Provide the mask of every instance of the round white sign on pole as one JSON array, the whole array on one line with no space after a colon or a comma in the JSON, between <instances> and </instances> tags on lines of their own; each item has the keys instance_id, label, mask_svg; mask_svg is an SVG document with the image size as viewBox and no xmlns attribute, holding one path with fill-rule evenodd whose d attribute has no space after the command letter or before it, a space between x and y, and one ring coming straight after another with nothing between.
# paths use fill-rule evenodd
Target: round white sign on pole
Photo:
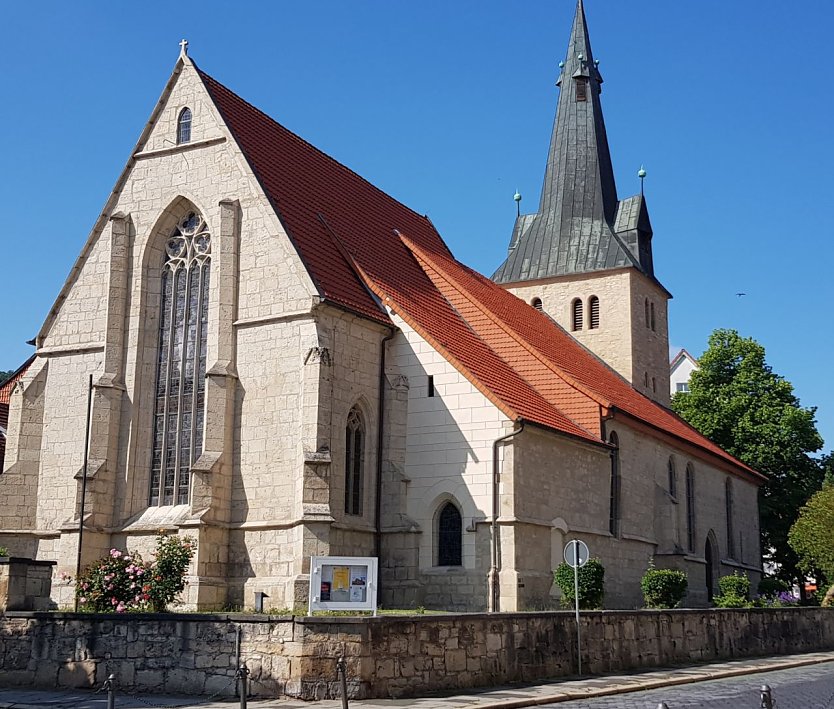
<instances>
[{"instance_id":1,"label":"round white sign on pole","mask_svg":"<svg viewBox=\"0 0 834 709\"><path fill-rule=\"evenodd\" d=\"M564 551L564 558L566 563L573 568L583 567L589 558L589 550L587 544L580 540L571 540L566 545Z\"/></svg>"}]
</instances>

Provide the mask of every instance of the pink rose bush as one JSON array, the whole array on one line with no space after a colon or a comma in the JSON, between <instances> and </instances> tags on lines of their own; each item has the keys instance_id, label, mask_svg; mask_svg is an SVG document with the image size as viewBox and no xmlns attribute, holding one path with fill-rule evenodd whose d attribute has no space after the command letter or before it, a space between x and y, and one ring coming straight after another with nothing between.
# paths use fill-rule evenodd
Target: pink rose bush
<instances>
[{"instance_id":1,"label":"pink rose bush","mask_svg":"<svg viewBox=\"0 0 834 709\"><path fill-rule=\"evenodd\" d=\"M86 611L97 612L161 612L176 599L185 586L185 576L196 548L192 538L160 534L157 538L157 547L152 561L146 561L137 553L127 553L114 548L110 550L109 554L88 567L76 581L76 592L81 608Z\"/></svg>"}]
</instances>

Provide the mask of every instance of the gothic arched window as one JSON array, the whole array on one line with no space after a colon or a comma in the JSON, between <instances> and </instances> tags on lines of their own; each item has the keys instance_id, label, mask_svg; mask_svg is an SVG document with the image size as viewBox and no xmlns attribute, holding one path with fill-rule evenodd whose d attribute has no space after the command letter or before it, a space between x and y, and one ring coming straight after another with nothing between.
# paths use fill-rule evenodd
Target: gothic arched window
<instances>
[{"instance_id":1,"label":"gothic arched window","mask_svg":"<svg viewBox=\"0 0 834 709\"><path fill-rule=\"evenodd\" d=\"M668 462L668 492L673 501L677 502L677 479L674 459L671 455Z\"/></svg>"},{"instance_id":2,"label":"gothic arched window","mask_svg":"<svg viewBox=\"0 0 834 709\"><path fill-rule=\"evenodd\" d=\"M590 329L598 329L600 325L600 309L599 298L596 296L591 296L588 301L589 313L589 325Z\"/></svg>"},{"instance_id":3,"label":"gothic arched window","mask_svg":"<svg viewBox=\"0 0 834 709\"><path fill-rule=\"evenodd\" d=\"M728 477L725 481L725 502L726 522L727 542L728 558L735 558L734 529L734 505L732 480Z\"/></svg>"},{"instance_id":4,"label":"gothic arched window","mask_svg":"<svg viewBox=\"0 0 834 709\"><path fill-rule=\"evenodd\" d=\"M352 515L362 515L362 510L364 477L363 472L365 437L365 429L362 417L357 407L353 407L349 413L345 431L346 438L345 451L345 513Z\"/></svg>"},{"instance_id":5,"label":"gothic arched window","mask_svg":"<svg viewBox=\"0 0 834 709\"><path fill-rule=\"evenodd\" d=\"M691 463L686 466L686 491L687 513L687 535L688 551L694 552L696 544L695 494L694 485L694 472Z\"/></svg>"},{"instance_id":6,"label":"gothic arched window","mask_svg":"<svg viewBox=\"0 0 834 709\"><path fill-rule=\"evenodd\" d=\"M620 468L619 445L618 437L616 432L611 432L609 439L609 443L615 447L611 452L611 469L610 492L609 523L609 531L612 536L618 536L620 523L620 499L621 489Z\"/></svg>"},{"instance_id":7,"label":"gothic arched window","mask_svg":"<svg viewBox=\"0 0 834 709\"><path fill-rule=\"evenodd\" d=\"M462 566L462 517L458 508L451 502L447 502L440 511L438 519L438 529L437 566Z\"/></svg>"},{"instance_id":8,"label":"gothic arched window","mask_svg":"<svg viewBox=\"0 0 834 709\"><path fill-rule=\"evenodd\" d=\"M582 300L577 298L572 302L572 310L571 329L574 331L580 331L583 327L583 305Z\"/></svg>"},{"instance_id":9,"label":"gothic arched window","mask_svg":"<svg viewBox=\"0 0 834 709\"><path fill-rule=\"evenodd\" d=\"M192 114L190 109L186 107L180 112L177 127L177 144L189 143L191 139L191 130Z\"/></svg>"},{"instance_id":10,"label":"gothic arched window","mask_svg":"<svg viewBox=\"0 0 834 709\"><path fill-rule=\"evenodd\" d=\"M191 467L202 452L205 405L205 385L209 288L211 257L211 238L205 222L197 212L190 212L177 226L166 242L161 281L162 288L154 423L150 505L188 504Z\"/></svg>"}]
</instances>

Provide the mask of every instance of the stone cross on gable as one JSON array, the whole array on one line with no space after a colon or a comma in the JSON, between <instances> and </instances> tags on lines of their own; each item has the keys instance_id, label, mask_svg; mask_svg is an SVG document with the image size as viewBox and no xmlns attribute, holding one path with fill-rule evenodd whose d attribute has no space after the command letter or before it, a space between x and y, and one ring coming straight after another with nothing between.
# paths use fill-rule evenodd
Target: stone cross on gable
<instances>
[{"instance_id":1,"label":"stone cross on gable","mask_svg":"<svg viewBox=\"0 0 834 709\"><path fill-rule=\"evenodd\" d=\"M181 50L180 52L180 56L183 57L187 56L187 54L188 40L184 39L182 39L179 44Z\"/></svg>"}]
</instances>

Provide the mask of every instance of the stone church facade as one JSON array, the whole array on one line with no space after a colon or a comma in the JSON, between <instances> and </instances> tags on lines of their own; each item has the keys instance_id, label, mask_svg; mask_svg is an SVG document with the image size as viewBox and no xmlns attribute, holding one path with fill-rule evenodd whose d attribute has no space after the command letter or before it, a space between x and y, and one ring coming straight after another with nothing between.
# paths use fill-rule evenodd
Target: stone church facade
<instances>
[{"instance_id":1,"label":"stone church facade","mask_svg":"<svg viewBox=\"0 0 834 709\"><path fill-rule=\"evenodd\" d=\"M668 409L667 291L654 276L649 218L643 197L617 201L599 101L599 83L580 2L560 83L561 95L540 211L519 217L507 261L490 281L456 261L432 224L275 122L198 68L185 50L36 340L36 357L11 394L0 512L0 542L14 554L57 561L56 574L76 571L88 380L93 392L82 559L89 564L115 545L148 553L159 530L193 536L198 543L185 600L192 608L251 607L259 590L273 609L305 604L311 554L379 556L381 601L387 607L512 610L553 607L559 600L551 578L566 540L581 536L606 566L606 606L639 606L639 579L650 560L690 573L690 604L705 604L718 575L741 569L755 578L760 570L757 490L764 478L698 435ZM585 121L590 143L571 147L571 122ZM54 603L71 605L71 587L55 583ZM592 155L579 175L572 150Z\"/></svg>"}]
</instances>

